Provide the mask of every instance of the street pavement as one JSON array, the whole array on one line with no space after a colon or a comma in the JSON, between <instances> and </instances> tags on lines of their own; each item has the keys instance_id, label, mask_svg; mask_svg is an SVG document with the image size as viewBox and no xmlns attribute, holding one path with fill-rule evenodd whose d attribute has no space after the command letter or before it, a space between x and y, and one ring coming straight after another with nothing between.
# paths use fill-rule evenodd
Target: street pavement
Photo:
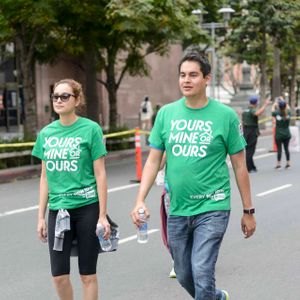
<instances>
[{"instance_id":1,"label":"street pavement","mask_svg":"<svg viewBox=\"0 0 300 300\"><path fill-rule=\"evenodd\" d=\"M229 226L221 249L216 272L217 286L229 291L231 300L291 300L298 299L300 294L300 230L299 205L300 153L291 153L292 169L275 171L276 154L268 152L272 147L271 136L266 136L259 139L256 156L257 173L250 174L253 200L256 208L257 230L254 236L247 240L243 238L240 228L240 221L242 208L234 178L232 173L232 211ZM138 244L135 238L136 231L131 222L129 214L133 206L138 186L129 180L135 179L135 163L133 158L126 158L125 160L109 162L107 166L109 189L109 201L108 210L111 217L120 225L121 239L118 252L99 255L98 274L100 284L100 300L131 300L135 299L156 300L191 299L189 295L182 289L176 280L167 278L173 262L161 241L159 215L159 201L162 188L154 185L147 199L147 204L150 210L151 216L149 227L152 231L147 244ZM51 280L47 246L38 241L36 231L38 188L38 178L0 184L0 300L52 300L57 299ZM76 258L72 258L71 275L74 285L75 299L82 299Z\"/></svg>"}]
</instances>

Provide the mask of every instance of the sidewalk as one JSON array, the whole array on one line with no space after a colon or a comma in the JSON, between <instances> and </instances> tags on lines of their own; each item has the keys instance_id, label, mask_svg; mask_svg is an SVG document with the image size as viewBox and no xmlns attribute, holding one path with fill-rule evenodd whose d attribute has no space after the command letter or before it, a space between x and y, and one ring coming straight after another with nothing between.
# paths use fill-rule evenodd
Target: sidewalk
<instances>
[{"instance_id":1,"label":"sidewalk","mask_svg":"<svg viewBox=\"0 0 300 300\"><path fill-rule=\"evenodd\" d=\"M41 166L40 164L38 165L32 165L24 166L13 168L11 168L0 170L0 184L3 183L11 182L17 180L27 179L39 176L41 171ZM133 158L135 155L135 149L127 149L129 150L125 150L109 152L106 158L107 163L114 161L116 161L128 158ZM143 157L145 157L148 153L148 148L147 148L142 151Z\"/></svg>"}]
</instances>

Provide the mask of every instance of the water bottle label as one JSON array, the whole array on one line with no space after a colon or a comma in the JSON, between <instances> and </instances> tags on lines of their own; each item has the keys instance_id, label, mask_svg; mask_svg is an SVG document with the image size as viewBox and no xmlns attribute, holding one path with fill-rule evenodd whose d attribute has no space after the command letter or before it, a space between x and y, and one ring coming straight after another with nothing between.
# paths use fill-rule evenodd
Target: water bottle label
<instances>
[{"instance_id":1,"label":"water bottle label","mask_svg":"<svg viewBox=\"0 0 300 300\"><path fill-rule=\"evenodd\" d=\"M142 231L147 231L147 226L148 228L147 223L146 221L145 223L141 223L141 226L139 230Z\"/></svg>"}]
</instances>

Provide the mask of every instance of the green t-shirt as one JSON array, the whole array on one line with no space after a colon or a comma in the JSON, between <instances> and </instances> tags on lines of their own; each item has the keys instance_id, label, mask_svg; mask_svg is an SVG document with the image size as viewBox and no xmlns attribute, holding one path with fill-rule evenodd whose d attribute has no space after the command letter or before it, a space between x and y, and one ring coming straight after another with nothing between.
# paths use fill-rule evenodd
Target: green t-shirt
<instances>
[{"instance_id":1,"label":"green t-shirt","mask_svg":"<svg viewBox=\"0 0 300 300\"><path fill-rule=\"evenodd\" d=\"M209 211L218 210L230 210L230 180L228 168L226 161L227 154L233 155L244 149L246 143L243 137L240 122L235 112L230 108L210 98L207 106L199 109L193 109L186 106L184 97L182 99L162 107L158 113L155 123L149 138L151 147L165 151L167 159L166 168L166 181L168 184L171 200L170 215L189 216Z\"/></svg>"},{"instance_id":2,"label":"green t-shirt","mask_svg":"<svg viewBox=\"0 0 300 300\"><path fill-rule=\"evenodd\" d=\"M250 106L245 110L243 111L242 116L242 120L243 126L247 126L256 127L258 126L258 116L255 115L257 109Z\"/></svg>"},{"instance_id":3,"label":"green t-shirt","mask_svg":"<svg viewBox=\"0 0 300 300\"><path fill-rule=\"evenodd\" d=\"M286 139L291 138L291 134L289 129L290 119L291 116L290 111L288 111L286 116L284 117L280 111L277 110L271 114L274 116L276 120L276 131L275 138L278 139Z\"/></svg>"},{"instance_id":4,"label":"green t-shirt","mask_svg":"<svg viewBox=\"0 0 300 300\"><path fill-rule=\"evenodd\" d=\"M41 130L38 136L31 155L38 157L45 162L49 197L49 208L53 210L78 208L98 201L98 197L93 167L93 161L107 154L105 146L103 143L103 134L101 128L97 123L85 118L79 117L76 122L69 126L63 126L59 120L53 122Z\"/></svg>"}]
</instances>

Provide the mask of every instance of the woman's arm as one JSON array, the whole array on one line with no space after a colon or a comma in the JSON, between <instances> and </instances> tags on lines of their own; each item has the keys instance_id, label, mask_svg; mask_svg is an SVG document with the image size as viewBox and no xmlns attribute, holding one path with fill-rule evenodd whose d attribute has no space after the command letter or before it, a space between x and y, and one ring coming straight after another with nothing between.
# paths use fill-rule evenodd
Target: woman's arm
<instances>
[{"instance_id":1,"label":"woman's arm","mask_svg":"<svg viewBox=\"0 0 300 300\"><path fill-rule=\"evenodd\" d=\"M46 168L45 163L46 162L42 161L42 169L40 179L39 201L38 216L38 223L37 230L39 239L43 242L47 242L47 227L45 218L46 208L47 210L48 196L48 184L46 174Z\"/></svg>"},{"instance_id":2,"label":"woman's arm","mask_svg":"<svg viewBox=\"0 0 300 300\"><path fill-rule=\"evenodd\" d=\"M93 163L94 172L96 180L97 188L99 203L99 210L100 208L98 224L99 223L103 225L102 226L106 229L105 230L104 238L109 238L110 234L110 225L106 217L107 211L107 180L105 166L105 158L103 157L99 157L101 158L96 159Z\"/></svg>"}]
</instances>

